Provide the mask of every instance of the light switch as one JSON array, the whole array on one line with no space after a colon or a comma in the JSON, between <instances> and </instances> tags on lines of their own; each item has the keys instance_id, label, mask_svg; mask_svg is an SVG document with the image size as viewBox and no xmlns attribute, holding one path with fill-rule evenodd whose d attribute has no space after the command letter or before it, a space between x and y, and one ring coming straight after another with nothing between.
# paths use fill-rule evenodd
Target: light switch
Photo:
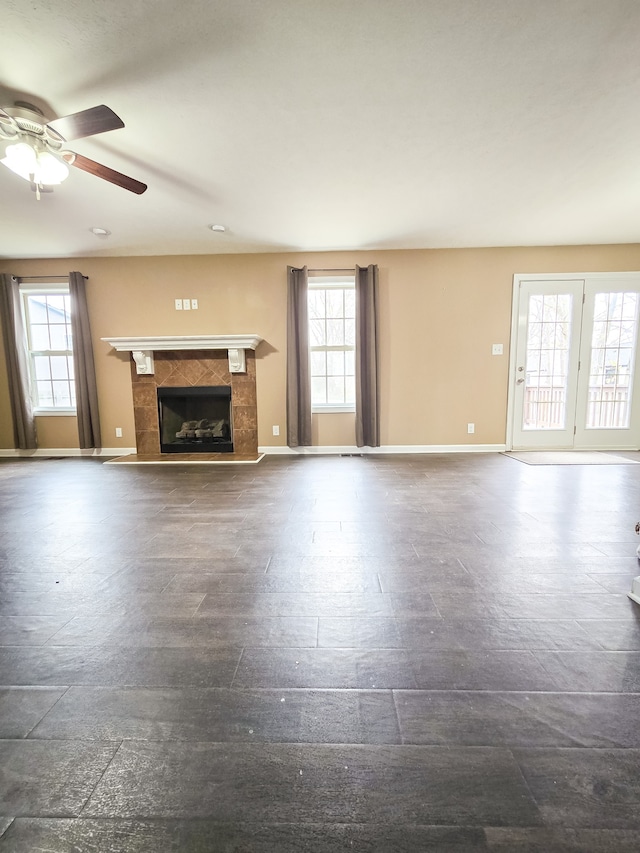
<instances>
[{"instance_id":1,"label":"light switch","mask_svg":"<svg viewBox=\"0 0 640 853\"><path fill-rule=\"evenodd\" d=\"M191 306L191 303L189 298L181 300L183 301L183 310L190 310Z\"/></svg>"},{"instance_id":2,"label":"light switch","mask_svg":"<svg viewBox=\"0 0 640 853\"><path fill-rule=\"evenodd\" d=\"M492 355L503 355L503 344L493 344L492 347Z\"/></svg>"},{"instance_id":3,"label":"light switch","mask_svg":"<svg viewBox=\"0 0 640 853\"><path fill-rule=\"evenodd\" d=\"M175 309L178 310L182 310L183 306L183 304L182 299L175 299Z\"/></svg>"},{"instance_id":4,"label":"light switch","mask_svg":"<svg viewBox=\"0 0 640 853\"><path fill-rule=\"evenodd\" d=\"M191 309L194 310L198 310L198 300L196 299L191 299Z\"/></svg>"}]
</instances>

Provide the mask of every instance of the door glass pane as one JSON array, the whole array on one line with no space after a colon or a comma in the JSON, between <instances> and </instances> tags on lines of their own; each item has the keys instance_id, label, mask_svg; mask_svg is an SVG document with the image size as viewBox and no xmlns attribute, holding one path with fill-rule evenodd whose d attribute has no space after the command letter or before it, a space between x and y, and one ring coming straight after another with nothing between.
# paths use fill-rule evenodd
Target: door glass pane
<instances>
[{"instance_id":1,"label":"door glass pane","mask_svg":"<svg viewBox=\"0 0 640 853\"><path fill-rule=\"evenodd\" d=\"M535 430L564 429L566 422L567 387L571 328L572 294L539 295L530 296L527 329L527 346L524 400L522 430Z\"/></svg>"},{"instance_id":2,"label":"door glass pane","mask_svg":"<svg viewBox=\"0 0 640 853\"><path fill-rule=\"evenodd\" d=\"M586 420L586 429L628 428L630 423L632 376L635 359L638 306L638 292L609 292L596 294L594 315L597 320L594 324L592 335Z\"/></svg>"}]
</instances>

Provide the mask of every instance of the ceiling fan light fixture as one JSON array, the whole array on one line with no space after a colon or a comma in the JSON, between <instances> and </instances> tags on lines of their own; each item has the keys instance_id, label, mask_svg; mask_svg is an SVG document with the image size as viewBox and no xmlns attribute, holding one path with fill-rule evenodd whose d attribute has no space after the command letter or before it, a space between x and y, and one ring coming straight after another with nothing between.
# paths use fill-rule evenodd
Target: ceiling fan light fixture
<instances>
[{"instance_id":1,"label":"ceiling fan light fixture","mask_svg":"<svg viewBox=\"0 0 640 853\"><path fill-rule=\"evenodd\" d=\"M215 232L225 232L227 228L223 225L219 224L213 224L209 226L210 230L214 231Z\"/></svg>"},{"instance_id":2,"label":"ceiling fan light fixture","mask_svg":"<svg viewBox=\"0 0 640 853\"><path fill-rule=\"evenodd\" d=\"M32 146L24 142L20 142L6 147L5 156L0 162L22 178L38 185L58 185L69 176L69 170L66 164L48 151L37 150Z\"/></svg>"},{"instance_id":3,"label":"ceiling fan light fixture","mask_svg":"<svg viewBox=\"0 0 640 853\"><path fill-rule=\"evenodd\" d=\"M46 151L38 153L39 177L39 183L46 185L56 185L61 183L69 176L69 170L66 164L52 154Z\"/></svg>"},{"instance_id":4,"label":"ceiling fan light fixture","mask_svg":"<svg viewBox=\"0 0 640 853\"><path fill-rule=\"evenodd\" d=\"M30 181L30 175L34 174L37 164L37 156L35 151L31 146L23 142L11 144L6 147L5 156L1 161L4 165L16 174Z\"/></svg>"}]
</instances>

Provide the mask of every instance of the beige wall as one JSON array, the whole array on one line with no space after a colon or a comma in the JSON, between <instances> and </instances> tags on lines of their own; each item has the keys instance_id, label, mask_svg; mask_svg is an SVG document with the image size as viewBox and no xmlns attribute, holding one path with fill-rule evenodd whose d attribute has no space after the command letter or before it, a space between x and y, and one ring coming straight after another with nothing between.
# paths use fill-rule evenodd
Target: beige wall
<instances>
[{"instance_id":1,"label":"beige wall","mask_svg":"<svg viewBox=\"0 0 640 853\"><path fill-rule=\"evenodd\" d=\"M77 448L79 443L78 439L77 420L75 416L37 416L35 422L38 445L44 448Z\"/></svg>"},{"instance_id":2,"label":"beige wall","mask_svg":"<svg viewBox=\"0 0 640 853\"><path fill-rule=\"evenodd\" d=\"M258 440L261 446L285 446L286 264L327 269L377 263L380 269L381 445L433 445L500 444L505 442L509 340L512 282L514 273L640 271L640 245L616 246L384 251L363 252L63 259L0 261L0 271L23 275L60 275L76 268L89 277L87 292L94 344L104 447L135 447L129 354L115 352L99 338L131 335L212 334L255 333L266 340L257 350ZM325 445L354 445L353 417L342 415L314 416L314 443ZM68 447L70 419L41 419L41 447ZM0 353L0 448L13 448L4 358ZM199 311L175 312L174 298L198 298ZM504 343L504 357L491 356L491 343ZM466 424L471 421L476 425L475 436L467 435ZM274 424L280 425L280 437L271 435ZM123 428L123 438L115 439L115 427Z\"/></svg>"}]
</instances>

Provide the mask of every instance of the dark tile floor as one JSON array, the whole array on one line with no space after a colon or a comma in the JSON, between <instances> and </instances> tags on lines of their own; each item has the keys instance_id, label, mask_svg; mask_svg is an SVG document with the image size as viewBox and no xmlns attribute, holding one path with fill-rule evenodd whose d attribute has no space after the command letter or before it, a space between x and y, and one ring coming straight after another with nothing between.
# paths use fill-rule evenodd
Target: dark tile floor
<instances>
[{"instance_id":1,"label":"dark tile floor","mask_svg":"<svg viewBox=\"0 0 640 853\"><path fill-rule=\"evenodd\" d=\"M530 466L498 454L266 459L257 465L106 465L95 459L0 462L0 852L5 853L210 853L456 852L531 853L624 853L640 849L640 608L625 596L638 569L634 526L640 515L640 465Z\"/></svg>"}]
</instances>

